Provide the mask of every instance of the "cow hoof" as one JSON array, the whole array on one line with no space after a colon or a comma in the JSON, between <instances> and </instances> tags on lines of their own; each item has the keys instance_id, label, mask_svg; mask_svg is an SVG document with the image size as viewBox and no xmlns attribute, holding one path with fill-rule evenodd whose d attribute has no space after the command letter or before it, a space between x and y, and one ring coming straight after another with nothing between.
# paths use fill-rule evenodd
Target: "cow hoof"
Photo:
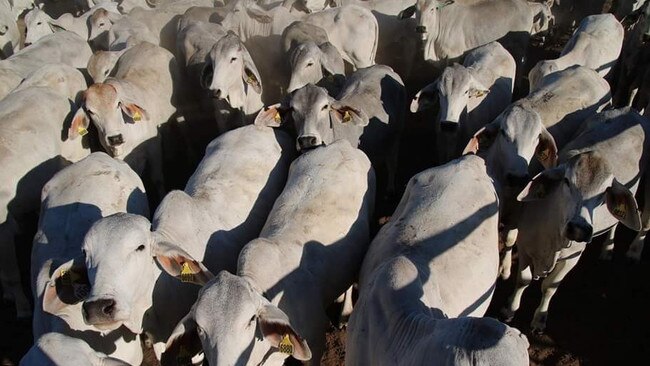
<instances>
[{"instance_id":1,"label":"cow hoof","mask_svg":"<svg viewBox=\"0 0 650 366\"><path fill-rule=\"evenodd\" d=\"M512 310L508 308L505 307L501 309L500 316L500 320L505 323L510 323L514 319L515 311Z\"/></svg>"}]
</instances>

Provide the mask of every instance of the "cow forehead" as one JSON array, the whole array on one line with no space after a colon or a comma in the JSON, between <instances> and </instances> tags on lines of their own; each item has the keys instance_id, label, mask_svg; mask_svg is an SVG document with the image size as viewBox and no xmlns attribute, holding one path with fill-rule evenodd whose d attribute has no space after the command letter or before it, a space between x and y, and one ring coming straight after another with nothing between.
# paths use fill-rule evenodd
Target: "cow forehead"
<instances>
[{"instance_id":1,"label":"cow forehead","mask_svg":"<svg viewBox=\"0 0 650 366\"><path fill-rule=\"evenodd\" d=\"M594 194L600 191L611 175L609 168L605 160L595 152L589 152L578 155L569 161L568 173L568 177L583 194L586 197L590 197Z\"/></svg>"},{"instance_id":2,"label":"cow forehead","mask_svg":"<svg viewBox=\"0 0 650 366\"><path fill-rule=\"evenodd\" d=\"M116 101L118 96L115 87L109 84L101 83L91 85L87 90L85 94L86 102L87 104L104 103L112 104Z\"/></svg>"},{"instance_id":3,"label":"cow forehead","mask_svg":"<svg viewBox=\"0 0 650 366\"><path fill-rule=\"evenodd\" d=\"M501 125L504 131L510 136L517 136L521 137L536 136L540 133L541 126L542 127L540 119L535 113L518 106L514 106L514 107L505 112L502 116Z\"/></svg>"},{"instance_id":4,"label":"cow forehead","mask_svg":"<svg viewBox=\"0 0 650 366\"><path fill-rule=\"evenodd\" d=\"M322 102L329 99L326 90L320 87L318 87L312 84L308 84L294 92L291 99L291 107L297 110L305 110L311 108L316 108L320 109Z\"/></svg>"},{"instance_id":5,"label":"cow forehead","mask_svg":"<svg viewBox=\"0 0 650 366\"><path fill-rule=\"evenodd\" d=\"M439 86L441 90L445 90L449 91L463 87L465 87L469 84L471 77L468 70L464 66L460 65L453 65L445 69L440 77Z\"/></svg>"},{"instance_id":6,"label":"cow forehead","mask_svg":"<svg viewBox=\"0 0 650 366\"><path fill-rule=\"evenodd\" d=\"M88 255L99 254L107 250L115 254L119 254L122 248L131 249L148 242L150 238L150 225L145 218L134 215L121 215L117 214L100 220L93 225L86 236L84 242L84 246Z\"/></svg>"},{"instance_id":7,"label":"cow forehead","mask_svg":"<svg viewBox=\"0 0 650 366\"><path fill-rule=\"evenodd\" d=\"M90 17L91 22L95 23L96 22L100 20L104 19L108 16L108 12L107 10L102 8L103 9L99 9L93 13Z\"/></svg>"},{"instance_id":8,"label":"cow forehead","mask_svg":"<svg viewBox=\"0 0 650 366\"><path fill-rule=\"evenodd\" d=\"M195 319L198 324L205 327L208 325L216 322L223 326L244 316L248 319L257 312L259 304L255 297L252 289L245 279L222 271L211 283L202 290L197 301L195 312Z\"/></svg>"}]
</instances>

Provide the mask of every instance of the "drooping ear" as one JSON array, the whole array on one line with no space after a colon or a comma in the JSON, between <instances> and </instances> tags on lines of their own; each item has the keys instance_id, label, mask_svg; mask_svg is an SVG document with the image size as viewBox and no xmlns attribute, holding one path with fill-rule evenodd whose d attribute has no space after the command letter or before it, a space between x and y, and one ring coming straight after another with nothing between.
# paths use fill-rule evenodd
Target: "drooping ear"
<instances>
[{"instance_id":1,"label":"drooping ear","mask_svg":"<svg viewBox=\"0 0 650 366\"><path fill-rule=\"evenodd\" d=\"M194 309L192 309L177 325L168 339L164 353L162 354L161 365L187 365L191 364L191 358L197 354L202 350L201 342L197 332L197 325L193 317Z\"/></svg>"},{"instance_id":2,"label":"drooping ear","mask_svg":"<svg viewBox=\"0 0 650 366\"><path fill-rule=\"evenodd\" d=\"M432 108L435 104L438 98L438 94L436 91L436 81L426 86L417 93L413 98L411 102L410 109L411 113L415 113Z\"/></svg>"},{"instance_id":3,"label":"drooping ear","mask_svg":"<svg viewBox=\"0 0 650 366\"><path fill-rule=\"evenodd\" d=\"M557 146L553 137L544 127L539 136L539 142L535 152L535 156L545 169L549 169L555 167L557 163L558 155L558 151Z\"/></svg>"},{"instance_id":4,"label":"drooping ear","mask_svg":"<svg viewBox=\"0 0 650 366\"><path fill-rule=\"evenodd\" d=\"M416 12L416 10L417 10L415 5L413 5L406 8L399 13L398 14L398 18L401 19L408 19L412 17Z\"/></svg>"},{"instance_id":5,"label":"drooping ear","mask_svg":"<svg viewBox=\"0 0 650 366\"><path fill-rule=\"evenodd\" d=\"M143 119L148 119L148 116L145 110L138 105L134 103L128 103L124 102L120 104L123 112L128 118L125 122L130 123L135 123L139 122Z\"/></svg>"},{"instance_id":6,"label":"drooping ear","mask_svg":"<svg viewBox=\"0 0 650 366\"><path fill-rule=\"evenodd\" d=\"M252 87L254 91L258 94L262 94L262 85L260 73L255 65L251 56L246 48L242 46L243 63L244 67L242 76L245 83Z\"/></svg>"},{"instance_id":7,"label":"drooping ear","mask_svg":"<svg viewBox=\"0 0 650 366\"><path fill-rule=\"evenodd\" d=\"M540 173L531 180L517 197L517 200L521 202L525 202L538 200L546 198L551 191L553 191L562 180L565 174L565 170L564 167L559 167L547 170Z\"/></svg>"},{"instance_id":8,"label":"drooping ear","mask_svg":"<svg viewBox=\"0 0 650 366\"><path fill-rule=\"evenodd\" d=\"M258 314L258 322L262 333L265 340L269 342L272 346L278 348L280 352L293 356L296 360L305 361L310 360L312 356L311 351L306 341L301 337L297 333L291 326L287 315L277 307L269 303L262 306Z\"/></svg>"},{"instance_id":9,"label":"drooping ear","mask_svg":"<svg viewBox=\"0 0 650 366\"><path fill-rule=\"evenodd\" d=\"M344 62L340 53L336 47L329 42L326 42L318 46L320 47L321 53L321 66L323 70L323 76L334 75L345 75L345 69Z\"/></svg>"},{"instance_id":10,"label":"drooping ear","mask_svg":"<svg viewBox=\"0 0 650 366\"><path fill-rule=\"evenodd\" d=\"M258 126L273 127L280 127L284 120L286 113L290 111L290 108L283 106L283 103L279 103L274 105L263 108L257 115L255 119L254 124Z\"/></svg>"},{"instance_id":11,"label":"drooping ear","mask_svg":"<svg viewBox=\"0 0 650 366\"><path fill-rule=\"evenodd\" d=\"M209 89L213 79L214 72L214 68L212 62L209 60L207 60L201 72L200 79L200 84L202 88L207 90Z\"/></svg>"},{"instance_id":12,"label":"drooping ear","mask_svg":"<svg viewBox=\"0 0 650 366\"><path fill-rule=\"evenodd\" d=\"M641 230L642 226L637 203L633 195L630 190L614 178L611 186L607 188L605 193L606 199L606 204L609 211L614 217L630 229L637 231Z\"/></svg>"},{"instance_id":13,"label":"drooping ear","mask_svg":"<svg viewBox=\"0 0 650 366\"><path fill-rule=\"evenodd\" d=\"M476 154L480 150L484 150L490 147L493 143L497 135L499 129L499 125L496 121L488 124L475 133L476 134L472 137L463 151L463 155L470 153Z\"/></svg>"},{"instance_id":14,"label":"drooping ear","mask_svg":"<svg viewBox=\"0 0 650 366\"><path fill-rule=\"evenodd\" d=\"M75 258L59 266L52 274L44 290L42 307L45 312L55 315L60 315L65 307L76 304L84 300L88 295L90 291L90 283L88 279L86 268L82 258Z\"/></svg>"},{"instance_id":15,"label":"drooping ear","mask_svg":"<svg viewBox=\"0 0 650 366\"><path fill-rule=\"evenodd\" d=\"M366 113L362 110L348 105L342 105L339 103L335 102L331 104L330 115L336 122L344 124L351 123L357 126L364 127L369 124L369 118Z\"/></svg>"},{"instance_id":16,"label":"drooping ear","mask_svg":"<svg viewBox=\"0 0 650 366\"><path fill-rule=\"evenodd\" d=\"M252 18L261 23L267 24L272 22L273 18L267 14L267 12L255 5L250 4L246 8L247 14Z\"/></svg>"},{"instance_id":17,"label":"drooping ear","mask_svg":"<svg viewBox=\"0 0 650 366\"><path fill-rule=\"evenodd\" d=\"M71 140L75 140L79 136L83 136L88 133L87 129L89 128L90 123L90 119L87 114L81 106L75 114L72 120L71 125L68 131L68 138Z\"/></svg>"},{"instance_id":18,"label":"drooping ear","mask_svg":"<svg viewBox=\"0 0 650 366\"><path fill-rule=\"evenodd\" d=\"M152 245L152 253L156 261L162 268L167 273L185 283L193 283L202 286L211 280L214 276L203 264L193 258L185 251L181 248L168 242L157 242Z\"/></svg>"}]
</instances>

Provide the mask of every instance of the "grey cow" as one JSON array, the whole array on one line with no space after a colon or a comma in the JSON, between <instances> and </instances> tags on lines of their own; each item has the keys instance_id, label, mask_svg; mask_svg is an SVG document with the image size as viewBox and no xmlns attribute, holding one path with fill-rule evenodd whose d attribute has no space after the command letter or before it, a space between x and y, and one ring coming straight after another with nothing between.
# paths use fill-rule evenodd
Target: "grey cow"
<instances>
[{"instance_id":1,"label":"grey cow","mask_svg":"<svg viewBox=\"0 0 650 366\"><path fill-rule=\"evenodd\" d=\"M401 200L390 220L375 237L364 260L359 279L359 298L349 322L346 349L346 365L497 365L528 365L527 338L517 330L490 318L473 318L482 316L487 309L494 290L498 267L498 199L484 161L477 156L464 156L443 166L426 170L411 179Z\"/></svg>"},{"instance_id":2,"label":"grey cow","mask_svg":"<svg viewBox=\"0 0 650 366\"><path fill-rule=\"evenodd\" d=\"M503 313L506 319L511 319L519 307L523 292L533 278L546 277L542 284L542 300L535 312L531 325L534 330L545 330L549 304L560 283L576 264L593 236L608 234L604 247L604 256L611 256L615 226L620 222L632 229L639 232L628 252L629 257L639 259L646 234L650 227L650 187L648 183L646 167L650 161L650 121L627 108L607 111L586 122L583 132L562 150L558 167L546 170L535 177L520 194L518 199L524 202L521 213L517 246L519 250L519 267L516 289ZM645 203L640 217L634 195L641 188L645 197ZM647 186L638 188L643 175Z\"/></svg>"},{"instance_id":3,"label":"grey cow","mask_svg":"<svg viewBox=\"0 0 650 366\"><path fill-rule=\"evenodd\" d=\"M259 238L250 242L243 248L238 261L237 276L223 272L204 288L191 311L179 324L167 345L171 362L183 348L197 352L202 346L210 365L255 364L282 365L288 355L303 361L310 360L310 365L318 365L325 348L325 334L330 323L324 309L351 286L359 269L369 241L369 226L374 197L374 174L368 158L346 141L340 140L333 144L315 149L302 155L292 163L285 189L276 201Z\"/></svg>"},{"instance_id":4,"label":"grey cow","mask_svg":"<svg viewBox=\"0 0 650 366\"><path fill-rule=\"evenodd\" d=\"M309 84L291 93L284 102L266 108L258 114L254 124L278 127L286 121L291 121L296 132L296 141L298 150L305 151L321 145L327 145L339 139L345 139L355 146L359 146L370 158L376 169L386 168L387 174L380 174L380 179L385 177L385 184L389 192L394 190L399 136L403 126L406 106L406 94L402 80L391 68L381 65L376 65L371 67L358 70L347 79L341 91L336 98L330 97L325 89Z\"/></svg>"},{"instance_id":5,"label":"grey cow","mask_svg":"<svg viewBox=\"0 0 650 366\"><path fill-rule=\"evenodd\" d=\"M446 68L438 79L424 88L416 94L411 103L411 112L417 112L429 109L439 105L438 116L434 121L435 131L438 137L436 145L439 160L444 163L459 156L469 140L476 132L486 124L492 121L511 103L516 69L515 61L508 51L495 41L486 45L477 48L466 55L463 65L455 64Z\"/></svg>"}]
</instances>

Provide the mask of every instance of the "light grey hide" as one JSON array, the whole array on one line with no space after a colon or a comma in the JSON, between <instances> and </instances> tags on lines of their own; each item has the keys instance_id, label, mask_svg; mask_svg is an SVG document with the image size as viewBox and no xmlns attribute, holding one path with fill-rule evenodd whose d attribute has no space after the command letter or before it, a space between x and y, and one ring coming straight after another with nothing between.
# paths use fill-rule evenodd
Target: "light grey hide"
<instances>
[{"instance_id":1,"label":"light grey hide","mask_svg":"<svg viewBox=\"0 0 650 366\"><path fill-rule=\"evenodd\" d=\"M98 130L100 142L110 156L126 161L141 177L146 168L160 198L164 195L164 185L162 167L162 148L158 128L169 120L176 110L173 104L173 88L177 67L173 55L168 51L154 44L143 42L134 46L124 53L120 59L114 78L108 78L104 83L94 84L85 91L83 101L72 122L69 134L75 140L83 131L88 129L91 121Z\"/></svg>"},{"instance_id":2,"label":"light grey hide","mask_svg":"<svg viewBox=\"0 0 650 366\"><path fill-rule=\"evenodd\" d=\"M31 307L22 290L19 270L16 257L16 247L15 238L24 216L38 210L41 189L54 174L68 163L80 160L89 153L88 142L81 139L72 140L63 132L72 116L71 106L73 102L66 96L58 93L60 88L50 88L46 86L33 86L11 93L0 102L0 136L4 136L0 143L0 162L3 168L0 173L0 269L3 292L16 303L18 317L30 317ZM77 90L85 89L85 81L78 71L78 76L67 81L72 85L77 84Z\"/></svg>"},{"instance_id":3,"label":"light grey hide","mask_svg":"<svg viewBox=\"0 0 650 366\"><path fill-rule=\"evenodd\" d=\"M86 82L84 76L76 68L60 63L55 64L47 64L37 69L28 75L12 92L12 93L32 87L46 87L58 94L65 96L71 101L75 101L86 87Z\"/></svg>"},{"instance_id":4,"label":"light grey hide","mask_svg":"<svg viewBox=\"0 0 650 366\"><path fill-rule=\"evenodd\" d=\"M300 21L292 23L289 27L286 28L282 35L283 48L287 54L291 75L287 91L291 92L308 84L318 84L324 77L334 81L334 76L338 75L344 78L345 74L345 65L340 53L330 42L326 32L321 28L313 25L309 23Z\"/></svg>"},{"instance_id":5,"label":"light grey hide","mask_svg":"<svg viewBox=\"0 0 650 366\"><path fill-rule=\"evenodd\" d=\"M388 223L382 227L370 246L362 267L359 280L359 298L349 322L346 346L346 365L428 365L433 359L438 365L528 365L527 340L519 331L490 318L472 318L482 316L487 309L495 287L498 265L498 198L483 160L474 156L464 156L443 166L424 171L411 179L399 204Z\"/></svg>"},{"instance_id":6,"label":"light grey hide","mask_svg":"<svg viewBox=\"0 0 650 366\"><path fill-rule=\"evenodd\" d=\"M550 2L552 6L552 0L551 0L546 3L532 1L528 1L528 4L531 8L534 14L533 22L533 26L531 31L531 35L535 35L541 33L549 31L551 27L555 22L555 18L552 12L549 3Z\"/></svg>"},{"instance_id":7,"label":"light grey hide","mask_svg":"<svg viewBox=\"0 0 650 366\"><path fill-rule=\"evenodd\" d=\"M599 14L584 18L563 49L560 57L554 60L543 60L537 63L529 73L530 91L534 90L541 81L544 76L565 69L570 66L577 65L585 66L598 72L600 76L606 78L615 65L620 54L622 46L624 33L623 27L612 14Z\"/></svg>"},{"instance_id":8,"label":"light grey hide","mask_svg":"<svg viewBox=\"0 0 650 366\"><path fill-rule=\"evenodd\" d=\"M11 8L7 0L2 0L0 3L0 59L4 59L10 56L19 49L20 43L20 33Z\"/></svg>"},{"instance_id":9,"label":"light grey hide","mask_svg":"<svg viewBox=\"0 0 650 366\"><path fill-rule=\"evenodd\" d=\"M650 159L650 121L627 108L607 111L585 122L587 126L582 133L561 151L558 168L546 170L535 177L517 198L524 202L521 213L517 244L519 255L519 266L516 289L503 311L505 317L511 319L519 308L522 294L533 278L546 277L542 284L542 299L530 325L536 330L544 330L550 301L562 280L578 262L581 255L593 236L607 234L602 253L604 258L611 258L614 241L614 229L619 221L638 233L627 253L629 258L639 261L645 237L650 225L649 195L650 188L645 170ZM639 214L634 196L643 175L646 182L641 188L646 198L643 211Z\"/></svg>"},{"instance_id":10,"label":"light grey hide","mask_svg":"<svg viewBox=\"0 0 650 366\"><path fill-rule=\"evenodd\" d=\"M447 162L459 156L469 140L476 132L486 124L492 121L511 103L515 76L516 66L514 59L507 50L497 42L493 42L467 53L463 65L455 64L446 68L438 79L417 93L413 99L410 108L413 113L439 106L438 115L434 122L437 139L436 145L440 162Z\"/></svg>"},{"instance_id":11,"label":"light grey hide","mask_svg":"<svg viewBox=\"0 0 650 366\"><path fill-rule=\"evenodd\" d=\"M408 18L415 13L417 22L416 30L424 43L424 59L433 61L457 59L470 50L493 41L509 38L509 42L514 44L509 48L518 63L522 62L528 40L533 24L534 12L525 0L482 1L463 3L450 0L418 0L415 5L404 10L399 16ZM493 19L500 19L496 23Z\"/></svg>"},{"instance_id":12,"label":"light grey hide","mask_svg":"<svg viewBox=\"0 0 650 366\"><path fill-rule=\"evenodd\" d=\"M610 101L609 84L593 70L580 66L574 66L545 77L539 87L527 96L515 102L493 121L476 133L467 146L464 152L476 152L485 157L489 173L495 180L500 199L500 221L508 228L516 228L517 206L515 197L530 180L529 170L534 174L541 169L536 163L529 167L533 158L545 168L555 167L557 159L557 151L565 146L583 121L604 107Z\"/></svg>"},{"instance_id":13,"label":"light grey hide","mask_svg":"<svg viewBox=\"0 0 650 366\"><path fill-rule=\"evenodd\" d=\"M21 82L28 75L45 64L56 63L60 63L68 65L78 69L85 69L92 52L86 41L72 32L62 31L42 38L36 43L28 47L21 50L5 60L0 61L0 99L3 98Z\"/></svg>"},{"instance_id":14,"label":"light grey hide","mask_svg":"<svg viewBox=\"0 0 650 366\"><path fill-rule=\"evenodd\" d=\"M153 339L157 356L164 350L164 344L179 320L187 314L196 298L199 287L184 282L204 284L212 277L210 271L217 273L222 270L234 272L240 250L247 242L258 236L275 200L284 186L289 165L294 152L290 138L280 131L254 126L246 126L220 136L209 145L204 158L183 191L171 191L156 209L152 223L142 216L126 214L113 215L99 221L91 228L84 241L91 291L84 304L89 316L86 321L91 324L99 324L108 329L116 329L123 324L132 329L144 329ZM102 304L106 301L114 301L114 311L110 314L101 314ZM199 263L200 258L208 268ZM132 253L142 246L143 250Z\"/></svg>"},{"instance_id":15,"label":"light grey hide","mask_svg":"<svg viewBox=\"0 0 650 366\"><path fill-rule=\"evenodd\" d=\"M358 70L347 79L342 90L336 98L330 97L325 89L309 84L295 91L282 103L265 108L258 114L255 124L278 127L281 123L292 123L296 133L296 143L298 150L305 151L321 145L327 145L339 139L345 139L353 146L359 146L370 158L376 169L385 169L386 175L380 173L380 177L384 177L389 191L393 190L396 170L399 137L404 123L404 115L406 107L406 93L401 78L387 66L377 65Z\"/></svg>"},{"instance_id":16,"label":"light grey hide","mask_svg":"<svg viewBox=\"0 0 650 366\"><path fill-rule=\"evenodd\" d=\"M44 335L37 340L36 344L32 346L25 356L21 359L20 366L56 366L64 364L68 366L127 366L131 364L112 358L94 350L82 340L74 338L58 333L49 333Z\"/></svg>"},{"instance_id":17,"label":"light grey hide","mask_svg":"<svg viewBox=\"0 0 650 366\"><path fill-rule=\"evenodd\" d=\"M324 309L351 286L359 269L369 241L369 225L374 196L374 175L370 163L365 155L345 141L338 141L330 145L307 152L293 162L285 189L276 202L259 237L245 246L239 256L237 276L223 272L204 288L190 313L179 324L167 345L171 360L182 347L196 351L200 343L210 364L253 364L282 365L288 354L279 352L277 348L283 336L288 334L293 347L293 357L318 366L325 347L325 333L330 324Z\"/></svg>"},{"instance_id":18,"label":"light grey hide","mask_svg":"<svg viewBox=\"0 0 650 366\"><path fill-rule=\"evenodd\" d=\"M46 12L39 8L35 8L27 13L24 18L26 29L25 46L35 43L38 39L53 33L64 30L73 32L84 39L88 39L89 35L89 18L96 10L101 9L115 13L118 13L117 7L117 3L110 1L104 1L94 6L87 12L78 17L74 17L71 13L62 14L59 18L55 19L49 16Z\"/></svg>"},{"instance_id":19,"label":"light grey hide","mask_svg":"<svg viewBox=\"0 0 650 366\"><path fill-rule=\"evenodd\" d=\"M81 339L96 350L132 364L140 364L143 356L139 334L124 327L108 332L85 323L82 313L82 301L88 290L88 280L83 265L82 242L91 225L103 217L119 212L129 212L149 217L147 199L142 182L126 163L114 159L102 152L96 152L59 172L44 186L41 196L42 202L38 230L33 242L31 263L32 291L36 303L33 322L33 334L35 342L47 333L54 332Z\"/></svg>"}]
</instances>

